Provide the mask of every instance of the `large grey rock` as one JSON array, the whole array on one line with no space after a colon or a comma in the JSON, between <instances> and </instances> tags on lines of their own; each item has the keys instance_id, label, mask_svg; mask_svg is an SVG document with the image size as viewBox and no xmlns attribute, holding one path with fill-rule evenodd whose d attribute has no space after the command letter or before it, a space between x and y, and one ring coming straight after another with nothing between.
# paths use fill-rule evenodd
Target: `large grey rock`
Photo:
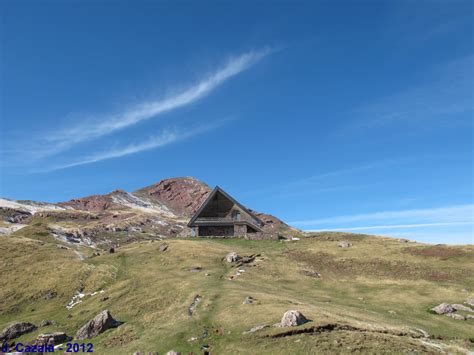
<instances>
[{"instance_id":1,"label":"large grey rock","mask_svg":"<svg viewBox=\"0 0 474 355\"><path fill-rule=\"evenodd\" d=\"M470 298L472 299L468 299L465 301L465 305L466 304L470 306L474 307L474 298Z\"/></svg>"},{"instance_id":2,"label":"large grey rock","mask_svg":"<svg viewBox=\"0 0 474 355\"><path fill-rule=\"evenodd\" d=\"M305 323L308 322L308 321L302 313L296 310L290 310L286 312L285 312L281 320L280 325L283 327L293 326L297 326Z\"/></svg>"},{"instance_id":3,"label":"large grey rock","mask_svg":"<svg viewBox=\"0 0 474 355\"><path fill-rule=\"evenodd\" d=\"M236 262L242 258L235 252L231 252L226 255L225 260L230 263Z\"/></svg>"},{"instance_id":4,"label":"large grey rock","mask_svg":"<svg viewBox=\"0 0 474 355\"><path fill-rule=\"evenodd\" d=\"M447 314L455 312L455 310L450 304L446 303L443 303L439 305L430 310L438 314Z\"/></svg>"},{"instance_id":5,"label":"large grey rock","mask_svg":"<svg viewBox=\"0 0 474 355\"><path fill-rule=\"evenodd\" d=\"M0 334L0 340L4 341L14 339L22 335L33 331L37 329L37 328L34 324L27 322L17 322L10 325L3 329L3 330Z\"/></svg>"},{"instance_id":6,"label":"large grey rock","mask_svg":"<svg viewBox=\"0 0 474 355\"><path fill-rule=\"evenodd\" d=\"M166 355L181 355L181 353L173 350L171 350L167 352Z\"/></svg>"},{"instance_id":7,"label":"large grey rock","mask_svg":"<svg viewBox=\"0 0 474 355\"><path fill-rule=\"evenodd\" d=\"M122 323L113 318L108 310L104 310L87 323L77 331L76 335L76 339L80 340L89 339L102 333L108 329L116 327Z\"/></svg>"}]
</instances>

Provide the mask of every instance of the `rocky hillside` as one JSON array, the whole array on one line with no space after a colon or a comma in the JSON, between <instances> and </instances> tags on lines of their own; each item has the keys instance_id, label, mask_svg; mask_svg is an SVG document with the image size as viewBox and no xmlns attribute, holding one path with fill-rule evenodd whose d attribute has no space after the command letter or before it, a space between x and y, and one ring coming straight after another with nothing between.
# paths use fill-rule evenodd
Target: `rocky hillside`
<instances>
[{"instance_id":1,"label":"rocky hillside","mask_svg":"<svg viewBox=\"0 0 474 355\"><path fill-rule=\"evenodd\" d=\"M428 245L388 238L344 233L318 233L290 241L229 239L176 238L132 242L106 252L80 245L74 247L51 236L42 222L36 222L8 236L0 236L0 341L12 348L17 344L64 344L68 341L91 343L95 354L164 354L172 350L185 354L374 354L472 354L474 348L474 246L458 246Z\"/></svg>"},{"instance_id":2,"label":"rocky hillside","mask_svg":"<svg viewBox=\"0 0 474 355\"><path fill-rule=\"evenodd\" d=\"M186 237L190 235L190 231L186 225L190 218L207 197L211 190L209 186L202 182L190 177L165 179L155 184L130 193L122 190L116 190L104 195L93 195L55 204L51 204L29 201L15 201L0 199L0 234L9 234L34 224L44 225L45 233L49 233L57 239L83 245L108 247L112 245L126 243L137 240L158 238L177 237ZM264 222L264 232L290 234L298 232L274 216L256 213Z\"/></svg>"}]
</instances>

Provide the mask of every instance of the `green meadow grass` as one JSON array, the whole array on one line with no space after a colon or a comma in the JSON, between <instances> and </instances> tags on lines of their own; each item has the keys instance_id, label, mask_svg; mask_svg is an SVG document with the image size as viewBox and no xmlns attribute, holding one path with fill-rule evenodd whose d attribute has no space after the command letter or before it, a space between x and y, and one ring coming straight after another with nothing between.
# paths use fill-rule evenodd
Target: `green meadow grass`
<instances>
[{"instance_id":1,"label":"green meadow grass","mask_svg":"<svg viewBox=\"0 0 474 355\"><path fill-rule=\"evenodd\" d=\"M0 236L0 329L14 321L30 321L37 324L44 319L56 320L57 324L20 337L19 341L31 341L38 333L56 330L72 335L87 321L105 308L124 325L107 331L92 340L97 354L130 354L135 351L163 353L171 349L187 352L202 353L201 346L208 346L212 354L252 353L285 354L325 353L329 352L348 353L355 351L373 354L416 351L437 354L436 348L421 344L420 340L386 334L343 331L318 334L300 334L275 339L267 336L286 330L281 328L267 328L252 334L241 333L259 324L273 324L279 321L284 312L290 309L298 309L312 321L297 328L303 328L329 323L349 324L364 327L385 327L401 329L422 328L448 345L453 353L473 348L474 320L460 321L430 313L428 309L442 302L459 303L474 296L474 246L466 246L428 250L426 245L402 242L388 238L338 233L321 233L297 242L249 241L242 239L169 239L167 252L159 252L160 242L139 242L119 247L113 255L107 253L81 261L73 250L58 249L59 242L49 235L43 223L27 227L11 236ZM243 255L260 253L262 258L233 281L227 278L236 273L236 269L221 259L231 250ZM86 297L70 311L64 307L78 289L88 294L103 289L105 293ZM191 317L188 308L196 295L203 297ZM337 241L345 239L354 244L351 248L344 249L337 247ZM314 278L303 274L305 270L320 272L322 278ZM57 297L48 300L43 297L48 290L56 291ZM256 299L253 305L242 304L247 295ZM90 256L94 250L80 247L81 254ZM190 272L191 267L202 267L201 272ZM187 341L194 336L197 340Z\"/></svg>"}]
</instances>

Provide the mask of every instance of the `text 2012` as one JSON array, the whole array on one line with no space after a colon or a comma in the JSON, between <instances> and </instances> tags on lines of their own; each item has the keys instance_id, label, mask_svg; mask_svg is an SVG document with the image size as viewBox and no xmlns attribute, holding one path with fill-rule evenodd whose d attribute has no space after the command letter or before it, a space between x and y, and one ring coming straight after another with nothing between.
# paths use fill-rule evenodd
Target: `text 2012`
<instances>
[{"instance_id":1,"label":"text 2012","mask_svg":"<svg viewBox=\"0 0 474 355\"><path fill-rule=\"evenodd\" d=\"M57 351L69 353L93 353L93 343L67 343L64 345L59 346L55 348L53 345L45 344L47 345L25 344L20 342L10 346L7 344L0 344L0 352L5 353L11 352L22 353L26 353L30 354L37 353L42 354L53 353Z\"/></svg>"}]
</instances>

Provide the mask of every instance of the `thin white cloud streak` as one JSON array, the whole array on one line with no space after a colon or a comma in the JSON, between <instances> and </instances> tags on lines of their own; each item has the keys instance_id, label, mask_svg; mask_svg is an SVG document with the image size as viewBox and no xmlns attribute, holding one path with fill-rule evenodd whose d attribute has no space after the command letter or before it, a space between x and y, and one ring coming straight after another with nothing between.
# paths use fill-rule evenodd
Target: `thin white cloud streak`
<instances>
[{"instance_id":1,"label":"thin white cloud streak","mask_svg":"<svg viewBox=\"0 0 474 355\"><path fill-rule=\"evenodd\" d=\"M290 224L301 226L306 226L326 224L334 224L369 221L392 220L397 220L417 222L449 223L470 222L474 221L474 204L469 204L465 205L460 205L437 208L425 209L416 209L397 211L385 211L372 213L352 215L339 216L321 219L315 219L290 222Z\"/></svg>"},{"instance_id":2,"label":"thin white cloud streak","mask_svg":"<svg viewBox=\"0 0 474 355\"><path fill-rule=\"evenodd\" d=\"M391 225L366 226L362 227L335 228L325 229L311 230L307 230L308 232L312 232L335 231L356 231L371 230L400 229L421 228L439 226L450 226L469 225L473 225L474 221L469 222L449 222L429 223L413 224Z\"/></svg>"},{"instance_id":3,"label":"thin white cloud streak","mask_svg":"<svg viewBox=\"0 0 474 355\"><path fill-rule=\"evenodd\" d=\"M205 97L227 80L246 70L273 51L267 48L259 51L252 51L231 59L222 67L195 85L188 88L176 94L163 99L143 103L139 105L113 117L98 117L92 123L84 124L55 132L47 137L47 141L53 145L44 150L45 155L51 155L67 149L79 143L100 137L136 124L142 121L150 119L159 115L170 111L193 103Z\"/></svg>"},{"instance_id":4,"label":"thin white cloud streak","mask_svg":"<svg viewBox=\"0 0 474 355\"><path fill-rule=\"evenodd\" d=\"M153 149L161 147L180 141L216 128L222 125L229 120L222 120L210 125L193 130L188 131L184 133L178 131L164 130L160 135L149 138L147 141L128 145L123 147L115 148L87 156L74 162L61 165L57 165L47 169L38 171L36 172L49 172L79 166L90 164L102 161L126 156Z\"/></svg>"}]
</instances>

